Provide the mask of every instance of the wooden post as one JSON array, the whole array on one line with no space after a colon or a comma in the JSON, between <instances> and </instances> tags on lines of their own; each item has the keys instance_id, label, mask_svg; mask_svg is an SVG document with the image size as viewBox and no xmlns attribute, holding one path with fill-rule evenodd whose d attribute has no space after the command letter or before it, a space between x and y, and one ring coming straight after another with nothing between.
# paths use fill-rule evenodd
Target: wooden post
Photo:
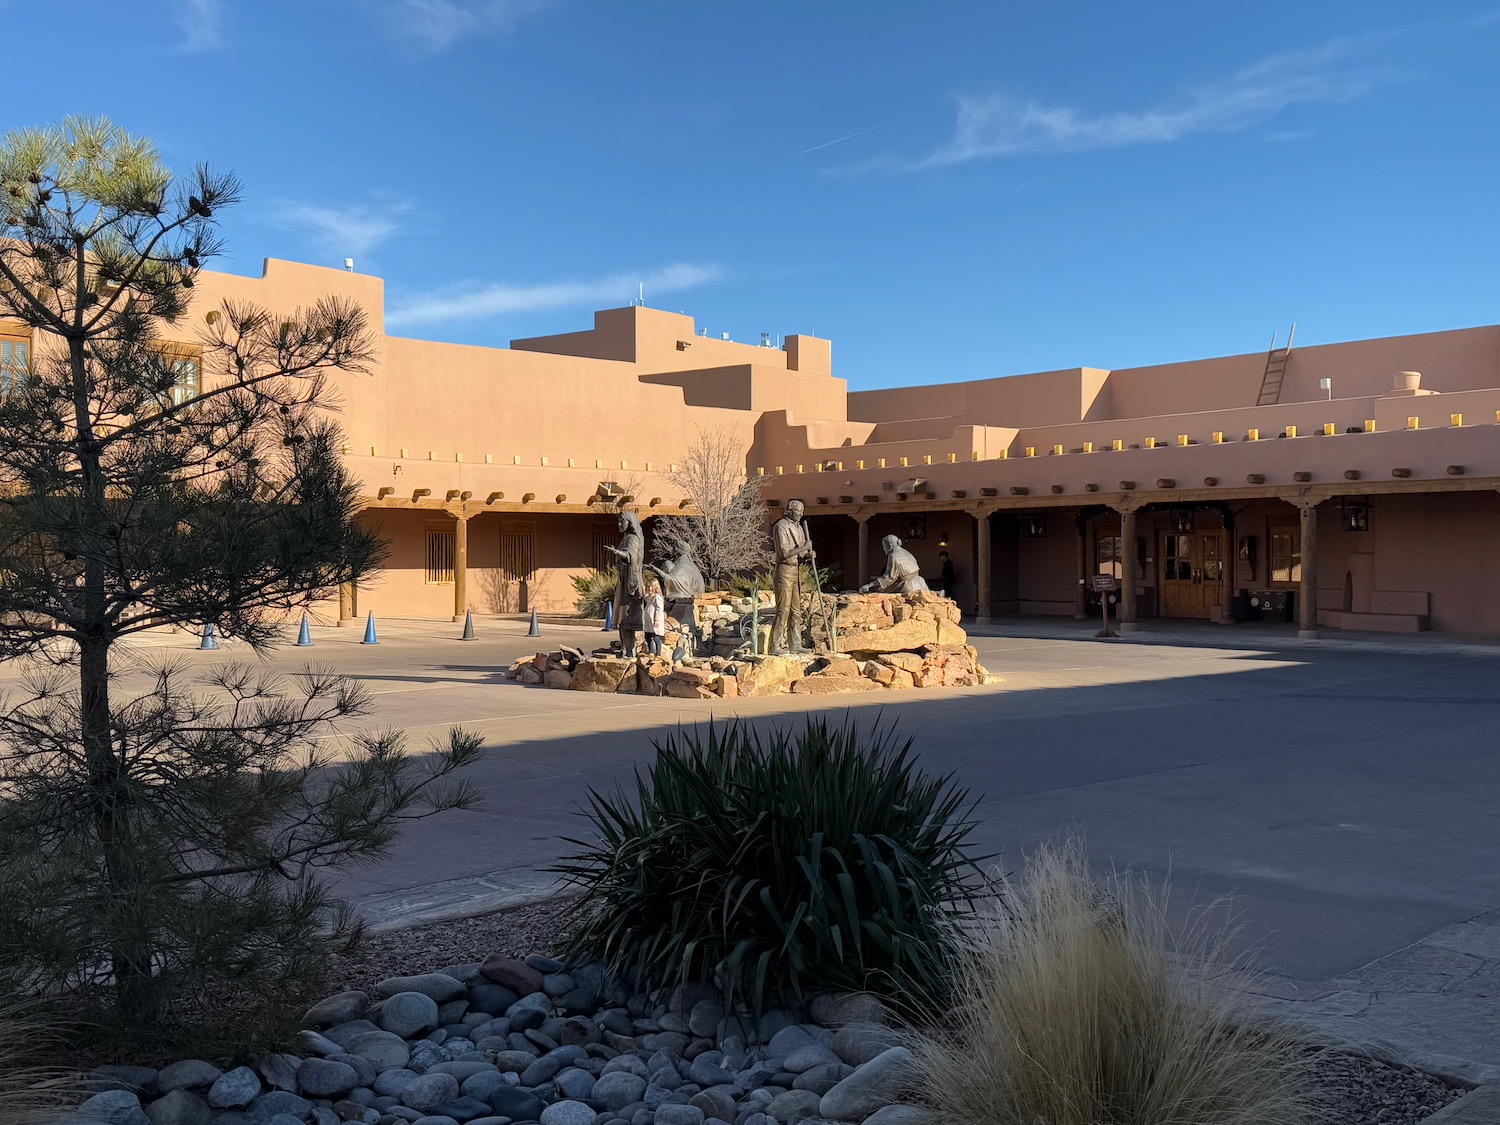
<instances>
[{"instance_id":1,"label":"wooden post","mask_svg":"<svg viewBox=\"0 0 1500 1125\"><path fill-rule=\"evenodd\" d=\"M1234 625L1233 604L1237 574L1238 552L1235 537L1235 520L1232 512L1226 507L1222 513L1224 542L1221 552L1222 578L1223 585L1222 592L1221 624Z\"/></svg>"},{"instance_id":2,"label":"wooden post","mask_svg":"<svg viewBox=\"0 0 1500 1125\"><path fill-rule=\"evenodd\" d=\"M352 583L341 583L338 590L339 608L339 615L337 625L341 627L355 616L354 599L354 587Z\"/></svg>"},{"instance_id":3,"label":"wooden post","mask_svg":"<svg viewBox=\"0 0 1500 1125\"><path fill-rule=\"evenodd\" d=\"M1300 532L1301 578L1298 597L1299 637L1305 639L1315 639L1318 635L1317 606L1318 577L1317 570L1317 500L1301 500L1296 502L1299 508Z\"/></svg>"},{"instance_id":4,"label":"wooden post","mask_svg":"<svg viewBox=\"0 0 1500 1125\"><path fill-rule=\"evenodd\" d=\"M869 514L862 514L855 517L858 522L858 573L856 582L850 588L855 588L870 580L872 576L869 567Z\"/></svg>"},{"instance_id":5,"label":"wooden post","mask_svg":"<svg viewBox=\"0 0 1500 1125\"><path fill-rule=\"evenodd\" d=\"M1080 620L1087 619L1087 595L1088 589L1087 560L1088 556L1087 543L1089 520L1081 511L1075 521L1077 529L1076 566L1077 587L1074 618Z\"/></svg>"},{"instance_id":6,"label":"wooden post","mask_svg":"<svg viewBox=\"0 0 1500 1125\"><path fill-rule=\"evenodd\" d=\"M454 608L453 621L459 621L463 619L468 608L467 601L467 584L466 580L468 547L467 536L468 517L461 511L455 513L454 588Z\"/></svg>"},{"instance_id":7,"label":"wooden post","mask_svg":"<svg viewBox=\"0 0 1500 1125\"><path fill-rule=\"evenodd\" d=\"M979 624L991 623L991 592L992 542L990 516L988 512L977 513L976 589L977 593L976 619Z\"/></svg>"},{"instance_id":8,"label":"wooden post","mask_svg":"<svg viewBox=\"0 0 1500 1125\"><path fill-rule=\"evenodd\" d=\"M1139 563L1136 539L1136 508L1122 505L1119 509L1121 525L1121 550L1122 572L1120 584L1120 603L1118 617L1120 632L1125 633L1138 631L1136 600L1136 568Z\"/></svg>"}]
</instances>

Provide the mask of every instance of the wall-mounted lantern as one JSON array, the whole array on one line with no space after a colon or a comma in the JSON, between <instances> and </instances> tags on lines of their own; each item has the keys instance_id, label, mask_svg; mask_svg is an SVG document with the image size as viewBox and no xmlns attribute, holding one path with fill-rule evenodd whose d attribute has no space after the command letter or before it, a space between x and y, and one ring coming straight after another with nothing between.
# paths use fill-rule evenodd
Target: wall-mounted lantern
<instances>
[{"instance_id":1,"label":"wall-mounted lantern","mask_svg":"<svg viewBox=\"0 0 1500 1125\"><path fill-rule=\"evenodd\" d=\"M1173 513L1174 530L1179 533L1189 533L1195 530L1196 524L1196 512L1192 509L1176 509Z\"/></svg>"},{"instance_id":2,"label":"wall-mounted lantern","mask_svg":"<svg viewBox=\"0 0 1500 1125\"><path fill-rule=\"evenodd\" d=\"M1369 501L1361 498L1341 498L1341 511L1344 529L1351 532L1365 532L1369 530L1369 516L1370 506Z\"/></svg>"},{"instance_id":3,"label":"wall-mounted lantern","mask_svg":"<svg viewBox=\"0 0 1500 1125\"><path fill-rule=\"evenodd\" d=\"M1040 538L1046 536L1047 528L1046 516L1041 514L1023 516L1021 523L1023 538Z\"/></svg>"}]
</instances>

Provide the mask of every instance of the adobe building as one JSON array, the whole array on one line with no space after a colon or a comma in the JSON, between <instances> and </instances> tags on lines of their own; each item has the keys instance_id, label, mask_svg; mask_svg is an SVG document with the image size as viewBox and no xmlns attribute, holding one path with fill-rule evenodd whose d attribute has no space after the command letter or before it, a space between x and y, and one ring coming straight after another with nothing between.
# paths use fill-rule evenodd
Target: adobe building
<instances>
[{"instance_id":1,"label":"adobe building","mask_svg":"<svg viewBox=\"0 0 1500 1125\"><path fill-rule=\"evenodd\" d=\"M792 334L780 348L707 337L688 316L635 306L598 312L588 330L482 347L413 340L384 333L384 284L376 277L268 259L260 278L203 273L180 335L224 299L247 299L285 310L334 294L360 303L376 334L379 355L370 373L337 378L348 464L361 483L365 519L380 526L392 546L387 571L327 614L438 617L474 612L573 611L572 575L608 563L602 546L615 543L617 502L628 495L646 524L683 515L687 503L663 475L706 430L730 432L744 449L746 472L767 477L768 520L791 498L803 499L821 563L840 565L848 587L881 570L880 538L897 533L933 577L945 548L957 566L959 606L982 622L1009 615L1081 616L1097 611L1090 575L1115 575L1125 628L1156 620L1283 620L1300 629L1500 633L1494 562L1500 550L1500 327L1483 327L1117 370L1084 367L963 382L925 383L932 370L913 371L913 387L853 392L833 372L829 341ZM170 341L188 355L192 340Z\"/></svg>"}]
</instances>

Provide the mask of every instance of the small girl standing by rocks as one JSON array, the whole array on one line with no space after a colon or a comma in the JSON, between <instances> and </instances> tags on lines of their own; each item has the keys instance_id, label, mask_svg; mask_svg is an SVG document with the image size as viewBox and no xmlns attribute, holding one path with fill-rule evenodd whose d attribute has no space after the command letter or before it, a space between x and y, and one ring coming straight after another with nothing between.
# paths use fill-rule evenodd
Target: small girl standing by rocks
<instances>
[{"instance_id":1,"label":"small girl standing by rocks","mask_svg":"<svg viewBox=\"0 0 1500 1125\"><path fill-rule=\"evenodd\" d=\"M654 656L662 656L662 644L665 631L665 610L663 593L659 581L653 576L647 576L644 585L645 594L643 612L645 634L649 653Z\"/></svg>"}]
</instances>

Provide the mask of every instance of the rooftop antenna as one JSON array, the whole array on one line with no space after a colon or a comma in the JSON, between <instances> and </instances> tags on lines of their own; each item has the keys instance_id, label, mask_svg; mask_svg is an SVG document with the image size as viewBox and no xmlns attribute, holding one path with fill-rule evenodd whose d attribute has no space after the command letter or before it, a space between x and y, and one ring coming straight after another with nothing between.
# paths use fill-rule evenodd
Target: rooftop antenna
<instances>
[{"instance_id":1,"label":"rooftop antenna","mask_svg":"<svg viewBox=\"0 0 1500 1125\"><path fill-rule=\"evenodd\" d=\"M344 269L348 272L354 272L354 259L351 257L346 257L343 259Z\"/></svg>"},{"instance_id":2,"label":"rooftop antenna","mask_svg":"<svg viewBox=\"0 0 1500 1125\"><path fill-rule=\"evenodd\" d=\"M643 282L639 282L638 304L643 307L644 305L644 291Z\"/></svg>"}]
</instances>

